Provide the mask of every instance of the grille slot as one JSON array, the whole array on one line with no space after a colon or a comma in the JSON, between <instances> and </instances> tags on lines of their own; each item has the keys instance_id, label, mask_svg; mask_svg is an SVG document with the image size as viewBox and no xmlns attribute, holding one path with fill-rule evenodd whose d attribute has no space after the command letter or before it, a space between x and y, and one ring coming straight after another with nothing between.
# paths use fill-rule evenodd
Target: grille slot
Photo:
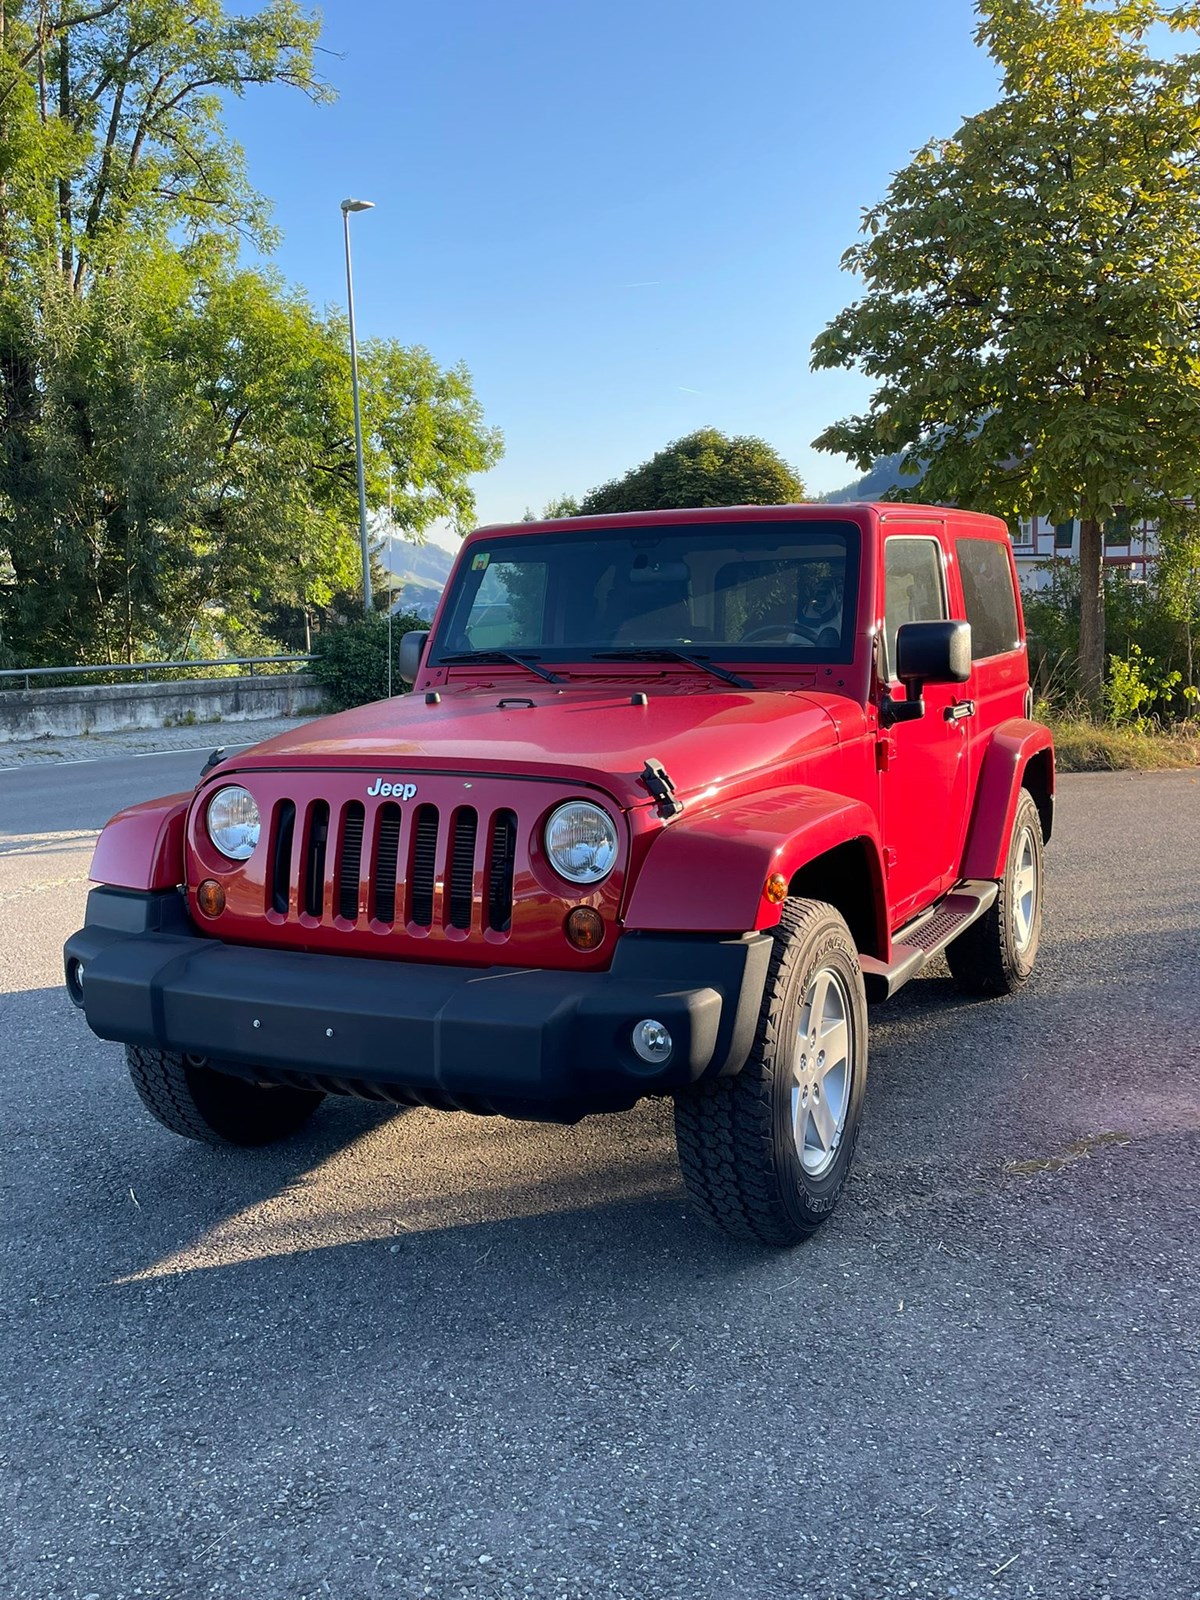
<instances>
[{"instance_id":1,"label":"grille slot","mask_svg":"<svg viewBox=\"0 0 1200 1600\"><path fill-rule=\"evenodd\" d=\"M318 801L313 804L310 811L303 872L303 903L306 913L313 918L321 918L324 906L325 872L328 840L330 808L326 801Z\"/></svg>"},{"instance_id":2,"label":"grille slot","mask_svg":"<svg viewBox=\"0 0 1200 1600\"><path fill-rule=\"evenodd\" d=\"M497 932L509 932L512 923L513 887L517 827L515 813L509 810L497 812L492 819L487 884L487 926Z\"/></svg>"},{"instance_id":3,"label":"grille slot","mask_svg":"<svg viewBox=\"0 0 1200 1600\"><path fill-rule=\"evenodd\" d=\"M419 926L431 927L433 922L433 907L437 860L437 842L439 826L439 814L437 806L426 804L417 809L412 850L412 861L410 883L410 916L413 923Z\"/></svg>"},{"instance_id":4,"label":"grille slot","mask_svg":"<svg viewBox=\"0 0 1200 1600\"><path fill-rule=\"evenodd\" d=\"M274 837L271 870L271 906L275 912L286 915L289 909L290 874L296 812L296 806L289 798L279 802L276 811L274 826Z\"/></svg>"},{"instance_id":5,"label":"grille slot","mask_svg":"<svg viewBox=\"0 0 1200 1600\"><path fill-rule=\"evenodd\" d=\"M359 885L365 824L365 808L361 802L354 801L347 806L343 814L338 890L338 913L344 919L352 922L357 921L359 905Z\"/></svg>"},{"instance_id":6,"label":"grille slot","mask_svg":"<svg viewBox=\"0 0 1200 1600\"><path fill-rule=\"evenodd\" d=\"M379 808L372 876L373 916L377 921L390 924L394 922L396 913L397 879L401 831L401 808L391 802L386 802Z\"/></svg>"},{"instance_id":7,"label":"grille slot","mask_svg":"<svg viewBox=\"0 0 1200 1600\"><path fill-rule=\"evenodd\" d=\"M448 924L461 929L470 929L472 915L474 878L474 859L478 828L478 815L473 807L462 807L455 813L453 827L453 841L451 846L448 891Z\"/></svg>"}]
</instances>

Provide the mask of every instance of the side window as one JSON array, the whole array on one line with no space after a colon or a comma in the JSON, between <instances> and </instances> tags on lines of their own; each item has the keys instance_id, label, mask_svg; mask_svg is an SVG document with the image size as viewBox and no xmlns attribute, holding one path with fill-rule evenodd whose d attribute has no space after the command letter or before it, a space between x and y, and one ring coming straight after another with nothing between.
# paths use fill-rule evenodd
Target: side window
<instances>
[{"instance_id":1,"label":"side window","mask_svg":"<svg viewBox=\"0 0 1200 1600\"><path fill-rule=\"evenodd\" d=\"M936 540L920 537L894 536L887 539L885 546L885 637L887 673L891 677L896 659L896 635L899 627L908 622L946 619L948 615L940 546Z\"/></svg>"},{"instance_id":2,"label":"side window","mask_svg":"<svg viewBox=\"0 0 1200 1600\"><path fill-rule=\"evenodd\" d=\"M977 660L1011 651L1019 647L1020 641L1015 597L1007 549L998 541L976 538L961 538L955 542L966 608L966 618L972 628L972 659Z\"/></svg>"}]
</instances>

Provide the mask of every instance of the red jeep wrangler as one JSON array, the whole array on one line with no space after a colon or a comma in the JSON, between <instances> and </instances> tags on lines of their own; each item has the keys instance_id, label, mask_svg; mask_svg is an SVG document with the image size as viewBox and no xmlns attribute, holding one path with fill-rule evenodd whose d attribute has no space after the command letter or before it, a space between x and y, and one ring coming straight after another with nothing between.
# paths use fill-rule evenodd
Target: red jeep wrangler
<instances>
[{"instance_id":1,"label":"red jeep wrangler","mask_svg":"<svg viewBox=\"0 0 1200 1600\"><path fill-rule=\"evenodd\" d=\"M867 1068L867 999L885 999L942 950L960 987L973 994L1008 994L1029 978L1039 943L1043 850L1053 817L1053 741L1031 712L1022 614L1004 523L964 512L899 505L810 505L673 511L485 528L466 539L431 632L405 636L401 670L416 692L311 724L206 769L196 790L122 811L100 835L85 926L65 946L67 989L99 1037L123 1041L135 1087L151 1113L179 1135L252 1146L292 1133L328 1093L565 1122L670 1093L684 1182L703 1217L732 1233L786 1245L829 1217L843 1188L859 1129Z\"/></svg>"}]
</instances>

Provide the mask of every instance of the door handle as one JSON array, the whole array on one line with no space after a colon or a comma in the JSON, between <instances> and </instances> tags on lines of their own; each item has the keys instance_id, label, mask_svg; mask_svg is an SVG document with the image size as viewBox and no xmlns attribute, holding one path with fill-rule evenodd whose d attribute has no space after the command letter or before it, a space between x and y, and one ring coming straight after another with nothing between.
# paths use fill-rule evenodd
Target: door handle
<instances>
[{"instance_id":1,"label":"door handle","mask_svg":"<svg viewBox=\"0 0 1200 1600\"><path fill-rule=\"evenodd\" d=\"M957 702L944 710L944 718L948 721L960 721L973 716L976 710L975 700L966 699Z\"/></svg>"}]
</instances>

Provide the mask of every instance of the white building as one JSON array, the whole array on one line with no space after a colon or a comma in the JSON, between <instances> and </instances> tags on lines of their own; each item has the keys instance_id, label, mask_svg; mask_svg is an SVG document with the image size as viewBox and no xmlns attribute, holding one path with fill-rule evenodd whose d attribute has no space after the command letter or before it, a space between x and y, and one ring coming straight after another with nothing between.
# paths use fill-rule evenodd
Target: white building
<instances>
[{"instance_id":1,"label":"white building","mask_svg":"<svg viewBox=\"0 0 1200 1600\"><path fill-rule=\"evenodd\" d=\"M1048 586L1052 582L1051 563L1061 560L1077 560L1079 551L1079 523L1077 519L1056 524L1045 518L1033 517L1022 522L1013 537L1014 556L1022 588L1036 589ZM1104 533L1104 561L1106 566L1124 570L1132 579L1145 579L1156 557L1156 525L1149 521L1120 516L1108 523Z\"/></svg>"}]
</instances>

